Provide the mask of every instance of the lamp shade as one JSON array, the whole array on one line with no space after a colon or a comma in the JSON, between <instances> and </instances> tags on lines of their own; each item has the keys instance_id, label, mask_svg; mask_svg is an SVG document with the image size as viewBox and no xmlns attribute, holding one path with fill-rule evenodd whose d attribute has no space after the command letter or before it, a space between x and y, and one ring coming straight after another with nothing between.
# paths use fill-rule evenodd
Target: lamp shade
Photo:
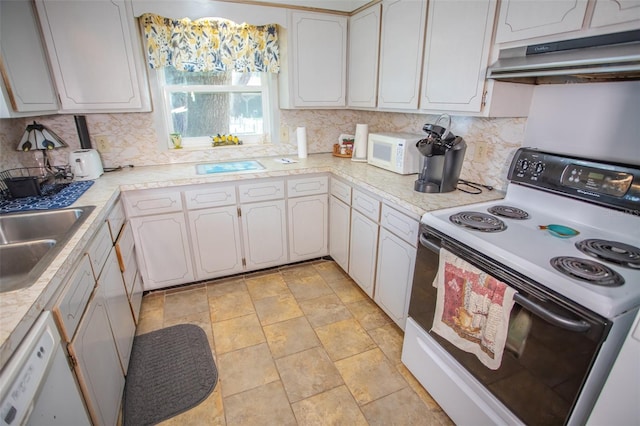
<instances>
[{"instance_id":1,"label":"lamp shade","mask_svg":"<svg viewBox=\"0 0 640 426\"><path fill-rule=\"evenodd\" d=\"M69 146L58 136L54 132L43 125L39 124L34 121L33 124L28 125L22 138L16 149L22 151L29 151L33 149L45 150Z\"/></svg>"}]
</instances>

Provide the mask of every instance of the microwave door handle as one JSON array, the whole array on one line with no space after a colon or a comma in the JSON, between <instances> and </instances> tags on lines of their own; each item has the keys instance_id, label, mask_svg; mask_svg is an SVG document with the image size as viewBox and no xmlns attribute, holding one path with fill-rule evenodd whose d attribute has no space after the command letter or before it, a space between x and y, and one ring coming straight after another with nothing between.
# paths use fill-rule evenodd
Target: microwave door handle
<instances>
[{"instance_id":1,"label":"microwave door handle","mask_svg":"<svg viewBox=\"0 0 640 426\"><path fill-rule=\"evenodd\" d=\"M518 293L514 294L514 301L538 316L552 324L567 330L575 332L587 332L591 327L589 323L583 320L575 320L564 317L556 313L550 311L530 300Z\"/></svg>"}]
</instances>

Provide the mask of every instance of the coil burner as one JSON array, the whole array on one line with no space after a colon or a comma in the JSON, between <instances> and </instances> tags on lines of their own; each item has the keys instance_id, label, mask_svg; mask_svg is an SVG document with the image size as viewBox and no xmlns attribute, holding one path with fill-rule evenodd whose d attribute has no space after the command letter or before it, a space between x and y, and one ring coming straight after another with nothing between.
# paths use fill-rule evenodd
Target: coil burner
<instances>
[{"instance_id":1,"label":"coil burner","mask_svg":"<svg viewBox=\"0 0 640 426\"><path fill-rule=\"evenodd\" d=\"M488 212L495 215L512 219L523 220L529 218L529 214L525 211L521 209L515 207L504 205L496 205L489 208Z\"/></svg>"},{"instance_id":2,"label":"coil burner","mask_svg":"<svg viewBox=\"0 0 640 426\"><path fill-rule=\"evenodd\" d=\"M551 266L560 272L571 277L596 285L608 287L615 287L623 285L625 281L623 277L615 271L608 267L598 262L592 260L567 256L553 257L550 261Z\"/></svg>"},{"instance_id":3,"label":"coil burner","mask_svg":"<svg viewBox=\"0 0 640 426\"><path fill-rule=\"evenodd\" d=\"M483 232L499 232L504 230L508 227L502 220L492 215L480 212L472 211L463 211L458 213L454 214L449 217L450 221L457 225L458 225Z\"/></svg>"},{"instance_id":4,"label":"coil burner","mask_svg":"<svg viewBox=\"0 0 640 426\"><path fill-rule=\"evenodd\" d=\"M577 242L575 245L581 252L599 259L617 264L621 266L636 269L640 269L640 248L619 242L599 239L587 239Z\"/></svg>"}]
</instances>

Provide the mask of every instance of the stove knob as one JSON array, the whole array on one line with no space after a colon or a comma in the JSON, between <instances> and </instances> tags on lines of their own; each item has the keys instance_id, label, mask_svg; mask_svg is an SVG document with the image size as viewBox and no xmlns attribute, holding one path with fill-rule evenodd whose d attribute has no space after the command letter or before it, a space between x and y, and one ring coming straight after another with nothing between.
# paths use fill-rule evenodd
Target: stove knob
<instances>
[{"instance_id":1,"label":"stove knob","mask_svg":"<svg viewBox=\"0 0 640 426\"><path fill-rule=\"evenodd\" d=\"M518 165L519 169L523 172L527 170L528 169L530 164L528 160L527 159L523 159L519 161Z\"/></svg>"},{"instance_id":2,"label":"stove knob","mask_svg":"<svg viewBox=\"0 0 640 426\"><path fill-rule=\"evenodd\" d=\"M541 162L539 162L534 165L534 172L539 175L540 174L541 174L544 169L544 164Z\"/></svg>"}]
</instances>

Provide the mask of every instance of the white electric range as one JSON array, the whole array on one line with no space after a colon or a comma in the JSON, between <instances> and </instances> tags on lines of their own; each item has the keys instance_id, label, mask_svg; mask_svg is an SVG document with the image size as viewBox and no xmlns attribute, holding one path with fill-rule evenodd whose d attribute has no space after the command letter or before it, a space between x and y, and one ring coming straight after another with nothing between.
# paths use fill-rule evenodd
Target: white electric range
<instances>
[{"instance_id":1,"label":"white electric range","mask_svg":"<svg viewBox=\"0 0 640 426\"><path fill-rule=\"evenodd\" d=\"M640 167L592 160L529 149L519 149L512 161L507 192L503 200L441 210L425 214L422 218L421 246L418 253L402 360L456 423L468 423L545 424L580 424L585 422L640 305ZM506 351L501 367L494 371L432 332L436 290L432 284L437 269L439 248L444 248L476 267L506 283L517 291L512 320L522 311L528 326L526 340L517 351Z\"/></svg>"}]
</instances>

